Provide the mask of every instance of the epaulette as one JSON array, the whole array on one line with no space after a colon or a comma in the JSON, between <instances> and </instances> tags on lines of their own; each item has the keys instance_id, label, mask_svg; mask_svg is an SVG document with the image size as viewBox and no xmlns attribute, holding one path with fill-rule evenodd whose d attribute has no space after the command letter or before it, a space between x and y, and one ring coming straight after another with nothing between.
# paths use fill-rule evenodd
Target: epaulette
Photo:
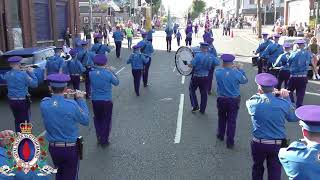
<instances>
[{"instance_id":1,"label":"epaulette","mask_svg":"<svg viewBox=\"0 0 320 180\"><path fill-rule=\"evenodd\" d=\"M307 146L303 143L300 141L295 141L293 142L288 146L287 151L292 150L302 150L307 148Z\"/></svg>"},{"instance_id":2,"label":"epaulette","mask_svg":"<svg viewBox=\"0 0 320 180\"><path fill-rule=\"evenodd\" d=\"M260 95L258 93L254 95L249 99L251 100L260 99Z\"/></svg>"},{"instance_id":3,"label":"epaulette","mask_svg":"<svg viewBox=\"0 0 320 180\"><path fill-rule=\"evenodd\" d=\"M52 98L48 97L43 98L41 101L51 100L50 99Z\"/></svg>"}]
</instances>

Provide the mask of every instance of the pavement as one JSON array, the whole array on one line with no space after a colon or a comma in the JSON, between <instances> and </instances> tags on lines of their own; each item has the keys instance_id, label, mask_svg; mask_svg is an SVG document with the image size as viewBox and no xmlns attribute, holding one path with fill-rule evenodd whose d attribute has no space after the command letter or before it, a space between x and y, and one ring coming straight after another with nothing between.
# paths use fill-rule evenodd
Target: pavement
<instances>
[{"instance_id":1,"label":"pavement","mask_svg":"<svg viewBox=\"0 0 320 180\"><path fill-rule=\"evenodd\" d=\"M233 150L226 149L226 144L216 139L217 119L216 96L209 96L207 109L205 115L191 113L191 108L188 90L190 78L181 76L176 70L174 64L174 56L177 49L176 40L173 38L173 52L166 52L165 32L157 31L154 35L154 46L156 50L153 56L150 71L150 86L146 88L141 87L140 97L136 96L133 89L133 80L130 66L125 64L130 52L123 43L121 58L117 59L113 50L108 56L111 65L115 67L120 80L120 86L113 88L113 104L112 131L110 139L112 145L103 149L97 145L93 120L91 119L88 127L81 126L81 134L85 139L84 159L80 163L79 180L238 180L251 179L251 169L252 163L250 151L251 127L251 121L245 106L245 101L258 91L254 81L254 77L257 71L250 63L252 52L257 46L256 41L249 37L250 30L234 30L234 38L222 36L222 30L213 30L215 40L214 43L219 53L232 53L237 55L237 61L243 63L250 82L241 88L241 103L237 121L237 128L235 142L235 146ZM0 102L0 113L2 117L0 123L1 129L14 129L14 121L5 97L1 97ZM40 99L35 93L31 109L32 113L33 132L36 136L44 130L39 108ZM319 84L315 82L310 82L307 89L308 93L305 97L304 104L320 104ZM299 139L301 135L298 123L287 123L286 132L291 140ZM202 31L198 38L194 38L193 46L197 45L201 41ZM91 114L93 116L91 104L88 100ZM283 171L282 179L288 179Z\"/></svg>"}]
</instances>

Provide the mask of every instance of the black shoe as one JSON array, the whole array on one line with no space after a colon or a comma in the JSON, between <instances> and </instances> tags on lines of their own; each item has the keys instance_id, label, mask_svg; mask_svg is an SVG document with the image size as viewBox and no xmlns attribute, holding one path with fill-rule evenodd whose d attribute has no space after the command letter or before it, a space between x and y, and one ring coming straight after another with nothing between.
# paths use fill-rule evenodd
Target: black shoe
<instances>
[{"instance_id":1,"label":"black shoe","mask_svg":"<svg viewBox=\"0 0 320 180\"><path fill-rule=\"evenodd\" d=\"M224 138L218 135L216 136L218 140L223 141L224 141Z\"/></svg>"},{"instance_id":2,"label":"black shoe","mask_svg":"<svg viewBox=\"0 0 320 180\"><path fill-rule=\"evenodd\" d=\"M227 148L229 149L233 149L234 148L234 144L227 144Z\"/></svg>"},{"instance_id":3,"label":"black shoe","mask_svg":"<svg viewBox=\"0 0 320 180\"><path fill-rule=\"evenodd\" d=\"M203 116L205 113L206 112L200 111L200 112Z\"/></svg>"},{"instance_id":4,"label":"black shoe","mask_svg":"<svg viewBox=\"0 0 320 180\"><path fill-rule=\"evenodd\" d=\"M192 109L192 113L194 113L198 111L199 111L199 107L195 107Z\"/></svg>"}]
</instances>

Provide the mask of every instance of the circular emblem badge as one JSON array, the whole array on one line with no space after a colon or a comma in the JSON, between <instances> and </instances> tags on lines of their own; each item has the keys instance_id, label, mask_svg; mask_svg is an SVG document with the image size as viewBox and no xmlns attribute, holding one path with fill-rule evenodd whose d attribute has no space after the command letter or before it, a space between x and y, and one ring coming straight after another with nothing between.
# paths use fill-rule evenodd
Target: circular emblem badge
<instances>
[{"instance_id":1,"label":"circular emblem badge","mask_svg":"<svg viewBox=\"0 0 320 180\"><path fill-rule=\"evenodd\" d=\"M37 162L40 156L41 151L40 150L40 143L39 143L37 138L32 134L22 134L20 132L18 136L13 143L12 149L12 153L14 158L17 163L17 165L23 167L25 174L29 171L32 166L36 165Z\"/></svg>"}]
</instances>

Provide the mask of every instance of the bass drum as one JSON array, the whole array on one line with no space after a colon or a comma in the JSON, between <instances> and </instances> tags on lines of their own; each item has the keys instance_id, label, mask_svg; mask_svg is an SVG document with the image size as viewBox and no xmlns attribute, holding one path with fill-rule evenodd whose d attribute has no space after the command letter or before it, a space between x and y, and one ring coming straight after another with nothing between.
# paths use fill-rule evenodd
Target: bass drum
<instances>
[{"instance_id":1,"label":"bass drum","mask_svg":"<svg viewBox=\"0 0 320 180\"><path fill-rule=\"evenodd\" d=\"M189 67L188 64L190 64L194 57L194 53L192 49L183 46L178 49L175 55L175 65L178 72L182 75L187 76L191 75L193 68Z\"/></svg>"}]
</instances>

